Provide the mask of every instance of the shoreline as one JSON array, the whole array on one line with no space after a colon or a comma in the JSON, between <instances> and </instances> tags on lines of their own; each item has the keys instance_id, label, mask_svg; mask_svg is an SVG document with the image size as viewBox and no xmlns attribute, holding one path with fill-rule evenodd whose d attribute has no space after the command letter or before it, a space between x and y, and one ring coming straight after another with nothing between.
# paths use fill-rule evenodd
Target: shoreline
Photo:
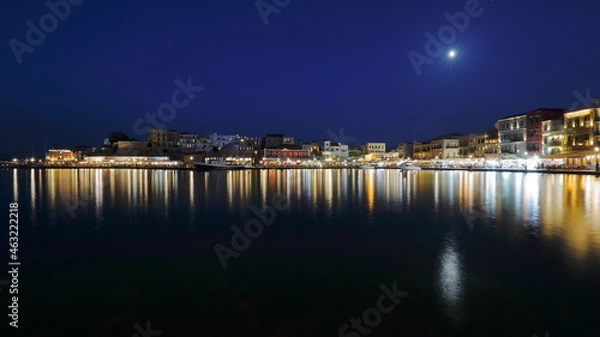
<instances>
[{"instance_id":1,"label":"shoreline","mask_svg":"<svg viewBox=\"0 0 600 337\"><path fill-rule=\"evenodd\" d=\"M549 174L566 174L589 175L600 176L600 172L592 170L548 169L521 169L499 168L450 168L428 167L422 167L422 170L431 171L461 171L484 172L530 173ZM173 166L169 167L151 166L146 167L136 166L70 166L30 165L17 165L11 164L9 165L1 165L0 169L78 169L124 169L171 170L194 171L195 167L183 166ZM365 168L361 168L357 166L332 166L330 167L247 167L240 170L303 170L307 169L312 170L343 169L370 170L403 170L397 167ZM210 171L201 171L204 172L212 172Z\"/></svg>"}]
</instances>

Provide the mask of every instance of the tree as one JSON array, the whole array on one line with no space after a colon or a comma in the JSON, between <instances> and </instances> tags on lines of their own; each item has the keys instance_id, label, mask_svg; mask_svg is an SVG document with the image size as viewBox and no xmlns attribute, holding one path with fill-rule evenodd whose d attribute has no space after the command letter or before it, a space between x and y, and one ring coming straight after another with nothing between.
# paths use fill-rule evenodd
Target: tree
<instances>
[{"instance_id":1,"label":"tree","mask_svg":"<svg viewBox=\"0 0 600 337\"><path fill-rule=\"evenodd\" d=\"M121 132L111 132L108 138L109 140L109 142L112 146L115 142L122 141L127 141L131 139L125 134Z\"/></svg>"}]
</instances>

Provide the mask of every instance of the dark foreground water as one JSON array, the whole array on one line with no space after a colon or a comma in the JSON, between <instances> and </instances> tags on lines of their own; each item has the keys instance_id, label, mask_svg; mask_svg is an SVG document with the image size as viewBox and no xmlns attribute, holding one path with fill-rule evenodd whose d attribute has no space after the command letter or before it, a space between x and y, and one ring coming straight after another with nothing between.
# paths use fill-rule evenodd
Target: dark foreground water
<instances>
[{"instance_id":1,"label":"dark foreground water","mask_svg":"<svg viewBox=\"0 0 600 337\"><path fill-rule=\"evenodd\" d=\"M600 179L590 176L468 172L404 172L397 170L270 170L203 173L199 172L131 170L0 170L0 198L8 218L9 202L19 202L19 336L160 336L165 337L226 336L523 336L600 336ZM8 331L8 291L2 288L2 331ZM3 240L2 271L7 271L8 240ZM248 223L249 237L240 233Z\"/></svg>"}]
</instances>

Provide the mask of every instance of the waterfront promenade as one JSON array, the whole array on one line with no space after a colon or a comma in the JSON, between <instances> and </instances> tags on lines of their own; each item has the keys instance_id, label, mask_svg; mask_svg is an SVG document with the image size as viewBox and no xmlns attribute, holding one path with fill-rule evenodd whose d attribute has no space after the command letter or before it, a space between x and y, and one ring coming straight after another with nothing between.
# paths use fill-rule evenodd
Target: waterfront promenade
<instances>
[{"instance_id":1,"label":"waterfront promenade","mask_svg":"<svg viewBox=\"0 0 600 337\"><path fill-rule=\"evenodd\" d=\"M144 164L118 165L104 163L93 165L81 165L76 163L59 165L42 163L26 163L0 162L0 169L145 169L194 170L193 164L185 164L181 163L176 165L170 164L156 164L152 165ZM502 167L498 168L484 167L444 167L440 165L430 164L419 164L415 162L422 170L445 171L463 171L496 172L531 173L556 174L567 174L596 175L600 176L600 172L592 169L584 169L562 168L558 167L550 168L518 168ZM276 165L264 166L260 165L248 166L244 169L251 170L273 169L278 170L301 169L352 169L369 170L392 169L400 170L396 162L391 162L384 165L363 168L364 163L331 163L319 165Z\"/></svg>"}]
</instances>

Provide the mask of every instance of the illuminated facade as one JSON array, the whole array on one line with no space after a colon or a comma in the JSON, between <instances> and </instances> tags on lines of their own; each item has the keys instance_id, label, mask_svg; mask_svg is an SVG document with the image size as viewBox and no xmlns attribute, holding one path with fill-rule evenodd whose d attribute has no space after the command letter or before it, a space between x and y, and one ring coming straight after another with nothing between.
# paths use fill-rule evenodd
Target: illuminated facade
<instances>
[{"instance_id":1,"label":"illuminated facade","mask_svg":"<svg viewBox=\"0 0 600 337\"><path fill-rule=\"evenodd\" d=\"M413 147L414 159L419 160L423 160L430 159L432 158L431 153L431 144L430 140L425 142L414 142Z\"/></svg>"},{"instance_id":2,"label":"illuminated facade","mask_svg":"<svg viewBox=\"0 0 600 337\"><path fill-rule=\"evenodd\" d=\"M319 145L321 154L324 158L328 158L340 160L344 160L348 159L349 153L348 149L348 145L345 145L337 142L333 142L329 140L324 140Z\"/></svg>"},{"instance_id":3,"label":"illuminated facade","mask_svg":"<svg viewBox=\"0 0 600 337\"><path fill-rule=\"evenodd\" d=\"M459 158L459 148L460 150L459 141L462 135L456 134L449 134L447 135L440 136L431 140L431 145L430 149L431 153L431 157L435 159L452 159Z\"/></svg>"},{"instance_id":4,"label":"illuminated facade","mask_svg":"<svg viewBox=\"0 0 600 337\"><path fill-rule=\"evenodd\" d=\"M540 155L544 154L543 145L544 140L543 133L543 122L549 120L554 120L562 118L565 111L564 109L546 108L540 108L527 113L526 131L527 129L526 138L526 151L528 155Z\"/></svg>"},{"instance_id":5,"label":"illuminated facade","mask_svg":"<svg viewBox=\"0 0 600 337\"><path fill-rule=\"evenodd\" d=\"M69 162L76 161L77 159L77 154L70 150L64 149L50 149L46 154L46 161L49 162L64 162L68 161Z\"/></svg>"},{"instance_id":6,"label":"illuminated facade","mask_svg":"<svg viewBox=\"0 0 600 337\"><path fill-rule=\"evenodd\" d=\"M527 130L527 115L525 114L502 117L498 122L498 127L500 147L500 153L507 154L524 155L526 151L526 142L527 138L526 134Z\"/></svg>"},{"instance_id":7,"label":"illuminated facade","mask_svg":"<svg viewBox=\"0 0 600 337\"><path fill-rule=\"evenodd\" d=\"M468 135L468 146L469 150L468 152L469 156L474 156L472 157L478 158L485 157L487 147L486 142L487 136L485 132L480 133L473 133Z\"/></svg>"},{"instance_id":8,"label":"illuminated facade","mask_svg":"<svg viewBox=\"0 0 600 337\"><path fill-rule=\"evenodd\" d=\"M386 144L382 142L368 142L363 145L363 154L370 154L381 155L385 154L386 150Z\"/></svg>"},{"instance_id":9,"label":"illuminated facade","mask_svg":"<svg viewBox=\"0 0 600 337\"><path fill-rule=\"evenodd\" d=\"M491 129L485 132L485 145L484 156L487 158L495 158L498 156L500 148L499 147L499 134L497 129Z\"/></svg>"},{"instance_id":10,"label":"illuminated facade","mask_svg":"<svg viewBox=\"0 0 600 337\"><path fill-rule=\"evenodd\" d=\"M542 122L543 138L542 155L549 155L559 153L563 151L564 127L564 119L557 119L555 120L547 120Z\"/></svg>"},{"instance_id":11,"label":"illuminated facade","mask_svg":"<svg viewBox=\"0 0 600 337\"><path fill-rule=\"evenodd\" d=\"M564 114L564 133L563 144L566 151L583 150L593 150L595 146L600 146L600 108L583 108L569 111Z\"/></svg>"}]
</instances>

